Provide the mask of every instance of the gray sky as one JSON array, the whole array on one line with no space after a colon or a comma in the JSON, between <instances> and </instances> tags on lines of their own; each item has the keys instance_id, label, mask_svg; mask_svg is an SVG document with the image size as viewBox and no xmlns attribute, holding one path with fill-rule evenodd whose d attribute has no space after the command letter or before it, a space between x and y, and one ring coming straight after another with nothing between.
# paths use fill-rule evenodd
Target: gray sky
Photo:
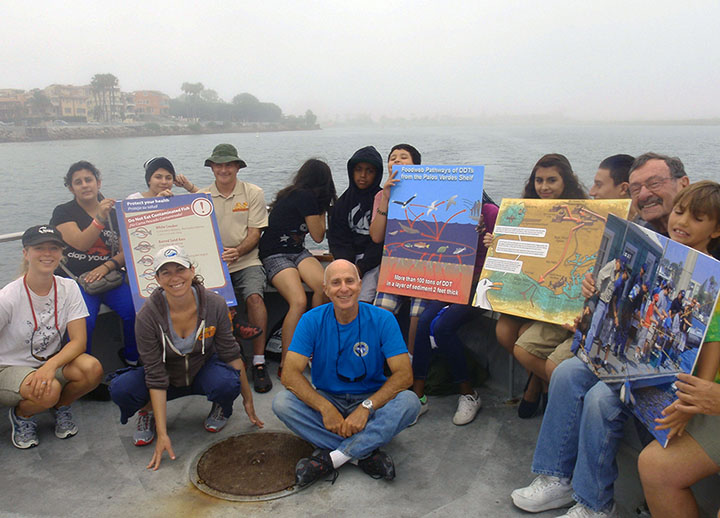
<instances>
[{"instance_id":1,"label":"gray sky","mask_svg":"<svg viewBox=\"0 0 720 518\"><path fill-rule=\"evenodd\" d=\"M352 114L398 117L446 115L459 116L550 114L598 120L720 117L720 30L720 2L714 1L496 1L375 1L219 1L51 1L3 0L0 4L0 86L27 89L55 84L87 84L94 73L114 73L124 91L155 89L177 97L183 82L201 82L227 101L246 90L264 101L276 102L286 114L302 114L308 107L323 119Z\"/></svg>"}]
</instances>

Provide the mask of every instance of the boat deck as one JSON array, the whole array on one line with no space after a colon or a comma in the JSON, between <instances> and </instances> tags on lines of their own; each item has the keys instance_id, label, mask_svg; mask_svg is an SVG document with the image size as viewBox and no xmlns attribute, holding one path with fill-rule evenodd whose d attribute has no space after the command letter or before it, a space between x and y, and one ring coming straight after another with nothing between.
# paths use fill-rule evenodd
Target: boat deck
<instances>
[{"instance_id":1,"label":"boat deck","mask_svg":"<svg viewBox=\"0 0 720 518\"><path fill-rule=\"evenodd\" d=\"M541 419L518 420L515 405L508 404L491 389L482 388L483 408L473 423L459 428L451 423L457 397L430 397L430 411L414 426L400 433L386 448L396 461L397 477L393 482L373 480L352 464L342 467L334 485L321 481L296 494L276 500L257 503L239 503L223 501L201 493L189 481L188 470L194 456L214 440L252 430L239 402L225 430L210 436L201 425L211 405L202 397L191 396L168 403L168 424L177 460L165 458L157 473L145 469L154 447L134 447L131 440L135 419L123 427L119 422L119 411L113 403L81 400L73 406L80 434L63 441L54 437L50 414L39 415L39 446L28 450L15 449L10 442L10 424L5 413L0 418L0 464L6 467L0 475L0 516L36 517L219 516L344 516L407 517L430 516L456 517L477 516L497 517L529 515L511 505L510 491L533 480L529 468ZM619 504L626 517L643 498L632 455L624 455L617 488ZM271 411L272 397L282 388L278 382L269 394L255 394L256 410L268 429L286 430ZM542 517L558 516L558 510L535 515ZM278 364L270 363L273 373Z\"/></svg>"}]
</instances>

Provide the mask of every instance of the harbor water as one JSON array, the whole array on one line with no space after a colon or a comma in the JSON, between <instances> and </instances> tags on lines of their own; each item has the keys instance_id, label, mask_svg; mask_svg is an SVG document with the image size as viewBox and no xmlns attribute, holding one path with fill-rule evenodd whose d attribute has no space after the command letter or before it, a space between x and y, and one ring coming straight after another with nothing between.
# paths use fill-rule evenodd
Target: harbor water
<instances>
[{"instance_id":1,"label":"harbor water","mask_svg":"<svg viewBox=\"0 0 720 518\"><path fill-rule=\"evenodd\" d=\"M485 165L485 189L496 200L519 196L534 163L545 153L557 152L566 155L584 184L589 187L599 162L609 155L620 153L636 154L651 151L678 156L683 160L691 180L718 179L720 148L720 126L698 125L579 125L509 126L484 126L361 128L331 128L317 131L200 135L14 143L0 144L0 172L5 194L0 205L0 233L19 232L30 226L48 221L55 206L70 199L71 195L63 186L63 177L72 162L88 159L101 170L103 195L118 199L145 189L143 163L152 156L167 156L178 170L199 186L208 186L213 180L211 170L202 166L215 144L226 142L234 144L249 167L240 171L239 177L263 187L268 204L307 157L316 157L327 161L331 167L339 194L347 187L346 161L355 150L366 145L374 145L384 157L395 143L406 142L420 149L425 164ZM6 284L19 273L20 245L17 241L0 245L0 285Z\"/></svg>"}]
</instances>

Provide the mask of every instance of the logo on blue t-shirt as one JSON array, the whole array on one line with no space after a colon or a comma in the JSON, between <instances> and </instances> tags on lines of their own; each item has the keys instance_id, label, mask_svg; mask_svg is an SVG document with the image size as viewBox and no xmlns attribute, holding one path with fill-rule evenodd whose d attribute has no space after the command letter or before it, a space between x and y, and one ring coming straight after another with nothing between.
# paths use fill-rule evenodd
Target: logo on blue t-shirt
<instances>
[{"instance_id":1,"label":"logo on blue t-shirt","mask_svg":"<svg viewBox=\"0 0 720 518\"><path fill-rule=\"evenodd\" d=\"M367 343L363 342L357 342L353 347L353 351L356 356L360 357L364 357L368 354L369 350L369 347Z\"/></svg>"}]
</instances>

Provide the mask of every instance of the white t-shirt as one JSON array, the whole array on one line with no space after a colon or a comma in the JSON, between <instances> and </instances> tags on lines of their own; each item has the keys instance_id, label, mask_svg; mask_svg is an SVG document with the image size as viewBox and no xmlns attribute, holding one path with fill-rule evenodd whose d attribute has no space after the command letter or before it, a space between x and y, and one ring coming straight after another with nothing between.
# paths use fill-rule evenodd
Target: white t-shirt
<instances>
[{"instance_id":1,"label":"white t-shirt","mask_svg":"<svg viewBox=\"0 0 720 518\"><path fill-rule=\"evenodd\" d=\"M31 340L35 324L22 277L10 283L0 290L0 366L24 366L39 367L44 363L33 357L31 351ZM57 284L57 323L60 333L55 330L54 293L52 286L47 296L39 296L29 289L32 300L38 327L34 334L32 346L32 350L38 357L48 357L61 349L60 335L65 335L67 323L88 316L89 314L77 283L71 279L54 276Z\"/></svg>"},{"instance_id":2,"label":"white t-shirt","mask_svg":"<svg viewBox=\"0 0 720 518\"><path fill-rule=\"evenodd\" d=\"M138 199L143 198L143 196L141 192L136 192L132 194L131 194L126 197L126 199Z\"/></svg>"}]
</instances>

